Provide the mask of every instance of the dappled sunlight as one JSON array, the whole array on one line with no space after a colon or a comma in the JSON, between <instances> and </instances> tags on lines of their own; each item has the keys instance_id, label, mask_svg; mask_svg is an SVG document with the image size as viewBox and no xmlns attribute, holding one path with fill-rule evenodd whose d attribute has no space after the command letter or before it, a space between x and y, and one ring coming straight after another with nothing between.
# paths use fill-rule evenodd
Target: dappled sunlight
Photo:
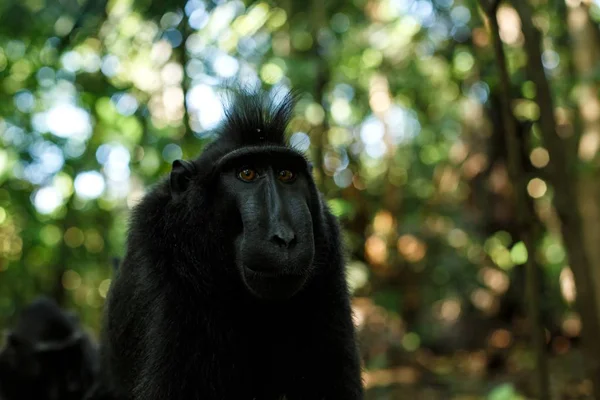
<instances>
[{"instance_id":1,"label":"dappled sunlight","mask_svg":"<svg viewBox=\"0 0 600 400\"><path fill-rule=\"evenodd\" d=\"M521 32L521 21L515 9L509 6L502 6L498 8L497 16L500 29L500 37L506 44L515 45L523 39Z\"/></svg>"},{"instance_id":2,"label":"dappled sunlight","mask_svg":"<svg viewBox=\"0 0 600 400\"><path fill-rule=\"evenodd\" d=\"M70 270L66 270L62 277L62 284L65 289L70 290L76 290L80 287L82 280L81 281L81 276L76 271Z\"/></svg>"},{"instance_id":3,"label":"dappled sunlight","mask_svg":"<svg viewBox=\"0 0 600 400\"><path fill-rule=\"evenodd\" d=\"M109 287L110 289L111 279L106 279L102 281L98 287L98 292L101 298L105 299L108 293Z\"/></svg>"},{"instance_id":4,"label":"dappled sunlight","mask_svg":"<svg viewBox=\"0 0 600 400\"><path fill-rule=\"evenodd\" d=\"M8 220L5 216L0 227L0 255L8 260L21 258L23 247L23 241L20 235L20 228L16 226L12 220ZM8 264L4 263L0 263L2 266L2 270L6 270L8 268Z\"/></svg>"},{"instance_id":5,"label":"dappled sunlight","mask_svg":"<svg viewBox=\"0 0 600 400\"><path fill-rule=\"evenodd\" d=\"M530 160L535 167L538 168L543 168L547 166L549 162L549 156L548 151L544 148L540 147L536 147L538 148L533 149L530 154Z\"/></svg>"},{"instance_id":6,"label":"dappled sunlight","mask_svg":"<svg viewBox=\"0 0 600 400\"><path fill-rule=\"evenodd\" d=\"M479 288L473 291L471 295L470 299L475 306L479 309L489 314L494 313L497 309L497 301L494 295L487 290Z\"/></svg>"},{"instance_id":7,"label":"dappled sunlight","mask_svg":"<svg viewBox=\"0 0 600 400\"><path fill-rule=\"evenodd\" d=\"M407 261L412 262L417 262L421 260L425 257L426 251L426 244L414 236L409 234L405 234L400 237L397 242L397 247L398 251Z\"/></svg>"},{"instance_id":8,"label":"dappled sunlight","mask_svg":"<svg viewBox=\"0 0 600 400\"><path fill-rule=\"evenodd\" d=\"M575 337L580 335L582 326L581 325L581 320L578 315L574 314L570 314L565 317L562 324L562 328L565 334L571 337Z\"/></svg>"},{"instance_id":9,"label":"dappled sunlight","mask_svg":"<svg viewBox=\"0 0 600 400\"><path fill-rule=\"evenodd\" d=\"M519 399L535 397L534 382L537 358L530 319L530 272L539 271L540 332L545 332L554 398L573 399L569 393L592 393L581 361L591 351L580 337L600 305L596 300L600 187L597 183L600 142L600 103L594 63L600 54L598 38L592 34L600 21L600 0L565 0L560 7L544 1L531 2L533 15L524 17L519 3L501 3L495 12L500 30L494 33L484 3L449 0L370 0L354 2L232 1L187 0L182 2L115 0L89 8L80 2L7 2L0 16L0 248L0 327L4 328L29 299L41 292L61 297L63 305L76 311L90 330L97 332L117 260L122 260L131 212L155 182L167 177L175 160L190 160L206 147L226 115L229 85L265 89L276 102L291 88L299 97L287 134L290 146L306 156L323 199L340 222L348 286L369 399L405 397L440 399ZM498 33L510 82L504 83L494 44ZM531 26L540 32L539 54L534 58L527 33ZM518 145L512 144L503 103L514 118ZM512 168L517 166L522 176L516 180Z\"/></svg>"},{"instance_id":10,"label":"dappled sunlight","mask_svg":"<svg viewBox=\"0 0 600 400\"><path fill-rule=\"evenodd\" d=\"M584 132L581 138L579 146L579 158L585 161L590 161L594 158L597 153L600 146L600 131L590 130L591 131Z\"/></svg>"},{"instance_id":11,"label":"dappled sunlight","mask_svg":"<svg viewBox=\"0 0 600 400\"><path fill-rule=\"evenodd\" d=\"M394 226L394 220L392 214L386 210L382 210L376 215L373 221L373 228L375 232L380 235L387 235L391 233Z\"/></svg>"},{"instance_id":12,"label":"dappled sunlight","mask_svg":"<svg viewBox=\"0 0 600 400\"><path fill-rule=\"evenodd\" d=\"M438 319L440 319L445 322L450 323L455 322L459 317L461 313L461 304L459 300L455 299L447 299L437 303L434 303L433 307L434 313Z\"/></svg>"},{"instance_id":13,"label":"dappled sunlight","mask_svg":"<svg viewBox=\"0 0 600 400\"><path fill-rule=\"evenodd\" d=\"M498 329L491 334L489 338L489 344L494 347L502 349L504 348L508 348L512 341L512 336L511 332L505 329Z\"/></svg>"},{"instance_id":14,"label":"dappled sunlight","mask_svg":"<svg viewBox=\"0 0 600 400\"><path fill-rule=\"evenodd\" d=\"M94 199L99 197L103 192L105 188L105 182L103 176L99 172L93 171L83 172L77 175L74 181L74 185L75 191L80 198L89 199Z\"/></svg>"},{"instance_id":15,"label":"dappled sunlight","mask_svg":"<svg viewBox=\"0 0 600 400\"><path fill-rule=\"evenodd\" d=\"M88 139L91 133L89 116L85 111L70 104L61 104L53 107L40 117L42 120L38 122L38 129L42 131L46 129L55 135L64 138L72 138L80 140Z\"/></svg>"},{"instance_id":16,"label":"dappled sunlight","mask_svg":"<svg viewBox=\"0 0 600 400\"><path fill-rule=\"evenodd\" d=\"M533 178L535 179L530 180L527 185L527 191L530 196L534 198L540 198L545 195L547 190L547 186L546 184L542 179L538 178Z\"/></svg>"},{"instance_id":17,"label":"dappled sunlight","mask_svg":"<svg viewBox=\"0 0 600 400\"><path fill-rule=\"evenodd\" d=\"M365 372L364 375L365 387L368 388L379 386L387 386L393 384L400 384L409 385L416 384L420 377L419 370L415 367L405 366L407 367L399 367L392 369L383 369L370 372Z\"/></svg>"},{"instance_id":18,"label":"dappled sunlight","mask_svg":"<svg viewBox=\"0 0 600 400\"><path fill-rule=\"evenodd\" d=\"M192 127L195 131L208 130L215 127L220 122L224 115L224 111L221 100L210 86L205 84L200 84L191 88L187 95L186 102L192 116L191 122L197 121L197 125Z\"/></svg>"},{"instance_id":19,"label":"dappled sunlight","mask_svg":"<svg viewBox=\"0 0 600 400\"><path fill-rule=\"evenodd\" d=\"M489 267L485 267L480 270L479 274L480 278L496 295L500 295L506 292L510 285L510 281L508 275L504 272L500 270Z\"/></svg>"},{"instance_id":20,"label":"dappled sunlight","mask_svg":"<svg viewBox=\"0 0 600 400\"><path fill-rule=\"evenodd\" d=\"M454 192L457 188L460 180L460 177L457 170L451 167L445 167L442 171L439 178L439 191L442 193L450 193Z\"/></svg>"},{"instance_id":21,"label":"dappled sunlight","mask_svg":"<svg viewBox=\"0 0 600 400\"><path fill-rule=\"evenodd\" d=\"M63 198L60 192L53 186L43 187L38 190L37 191L34 196L34 203L36 208L40 213L45 214L50 214L60 206L63 202Z\"/></svg>"},{"instance_id":22,"label":"dappled sunlight","mask_svg":"<svg viewBox=\"0 0 600 400\"><path fill-rule=\"evenodd\" d=\"M560 284L561 292L563 297L567 302L572 303L576 300L576 290L573 273L569 267L564 267L560 274Z\"/></svg>"},{"instance_id":23,"label":"dappled sunlight","mask_svg":"<svg viewBox=\"0 0 600 400\"><path fill-rule=\"evenodd\" d=\"M380 236L372 235L366 240L365 245L365 252L368 259L371 263L376 264L383 264L387 259L388 255L387 244Z\"/></svg>"}]
</instances>

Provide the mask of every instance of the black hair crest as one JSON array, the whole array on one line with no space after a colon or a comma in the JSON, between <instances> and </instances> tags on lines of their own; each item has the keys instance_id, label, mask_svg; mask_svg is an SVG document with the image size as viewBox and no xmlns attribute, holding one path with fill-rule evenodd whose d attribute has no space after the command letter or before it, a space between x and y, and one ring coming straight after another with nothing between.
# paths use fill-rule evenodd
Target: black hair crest
<instances>
[{"instance_id":1,"label":"black hair crest","mask_svg":"<svg viewBox=\"0 0 600 400\"><path fill-rule=\"evenodd\" d=\"M290 146L285 132L292 117L297 95L293 92L288 92L281 96L273 96L266 91L238 89L232 91L230 98L230 104L225 113L225 117L221 124L215 129L216 139L205 147L201 155L193 161L201 179L209 178L216 170L222 160L234 155L244 148L251 149L255 152L263 151L267 153L273 152L286 153L291 157L303 159L310 171L310 164L304 154Z\"/></svg>"}]
</instances>

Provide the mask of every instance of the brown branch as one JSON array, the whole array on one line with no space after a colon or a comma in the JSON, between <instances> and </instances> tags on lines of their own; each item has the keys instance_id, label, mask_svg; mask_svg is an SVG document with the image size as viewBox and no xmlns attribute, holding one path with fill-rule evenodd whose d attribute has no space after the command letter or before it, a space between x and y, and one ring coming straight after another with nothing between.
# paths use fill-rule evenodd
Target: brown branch
<instances>
[{"instance_id":1,"label":"brown branch","mask_svg":"<svg viewBox=\"0 0 600 400\"><path fill-rule=\"evenodd\" d=\"M540 128L543 140L550 155L548 170L551 183L554 188L553 204L561 221L561 232L576 283L577 291L577 307L581 315L582 323L582 333L584 344L587 348L586 359L589 379L593 382L595 398L600 399L600 343L598 339L600 332L598 305L593 283L592 266L583 245L582 222L578 207L578 198L575 166L569 163L569 155L566 150L570 147L558 136L552 96L549 82L545 74L541 56L541 34L533 24L531 8L527 0L512 0L512 4L519 15L525 40L525 50L528 56L528 76L536 85L536 101L540 110Z\"/></svg>"},{"instance_id":2,"label":"brown branch","mask_svg":"<svg viewBox=\"0 0 600 400\"><path fill-rule=\"evenodd\" d=\"M479 0L480 5L483 10L487 16L495 15L498 8L500 4L500 0Z\"/></svg>"}]
</instances>

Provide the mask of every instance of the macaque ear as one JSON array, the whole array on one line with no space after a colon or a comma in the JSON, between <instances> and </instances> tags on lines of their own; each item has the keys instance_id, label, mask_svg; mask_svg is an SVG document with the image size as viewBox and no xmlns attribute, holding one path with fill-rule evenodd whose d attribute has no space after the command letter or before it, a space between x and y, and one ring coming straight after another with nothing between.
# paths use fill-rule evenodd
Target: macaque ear
<instances>
[{"instance_id":1,"label":"macaque ear","mask_svg":"<svg viewBox=\"0 0 600 400\"><path fill-rule=\"evenodd\" d=\"M312 162L308 162L307 164L308 166L308 170L311 175L313 172L314 167Z\"/></svg>"},{"instance_id":2,"label":"macaque ear","mask_svg":"<svg viewBox=\"0 0 600 400\"><path fill-rule=\"evenodd\" d=\"M183 160L175 160L172 165L172 170L170 176L170 186L171 194L173 198L178 198L188 187L193 175L196 171L195 165L192 162Z\"/></svg>"}]
</instances>

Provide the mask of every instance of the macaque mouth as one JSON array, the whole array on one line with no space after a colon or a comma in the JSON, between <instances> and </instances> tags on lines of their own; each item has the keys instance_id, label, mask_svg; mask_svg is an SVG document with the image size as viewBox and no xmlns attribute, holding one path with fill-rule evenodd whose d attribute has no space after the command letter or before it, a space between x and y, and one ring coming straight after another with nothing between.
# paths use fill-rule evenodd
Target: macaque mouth
<instances>
[{"instance_id":1,"label":"macaque mouth","mask_svg":"<svg viewBox=\"0 0 600 400\"><path fill-rule=\"evenodd\" d=\"M273 270L257 271L251 269L245 266L242 267L243 280L248 290L256 297L266 300L284 300L293 296L301 289L305 282L307 277L296 273L289 273L282 269Z\"/></svg>"},{"instance_id":2,"label":"macaque mouth","mask_svg":"<svg viewBox=\"0 0 600 400\"><path fill-rule=\"evenodd\" d=\"M272 269L254 269L244 265L243 268L243 272L246 278L250 280L255 279L300 279L301 275L288 273L282 268Z\"/></svg>"}]
</instances>

